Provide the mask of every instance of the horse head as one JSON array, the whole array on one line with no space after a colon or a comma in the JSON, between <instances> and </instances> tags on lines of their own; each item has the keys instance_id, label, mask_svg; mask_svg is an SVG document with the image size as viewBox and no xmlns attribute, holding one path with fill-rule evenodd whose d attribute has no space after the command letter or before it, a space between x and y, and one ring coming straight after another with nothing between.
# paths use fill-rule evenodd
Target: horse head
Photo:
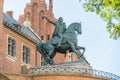
<instances>
[{"instance_id":1,"label":"horse head","mask_svg":"<svg viewBox=\"0 0 120 80\"><path fill-rule=\"evenodd\" d=\"M80 23L76 23L76 25L74 26L75 32L76 30L78 34L82 34L81 23L80 21Z\"/></svg>"},{"instance_id":2,"label":"horse head","mask_svg":"<svg viewBox=\"0 0 120 80\"><path fill-rule=\"evenodd\" d=\"M82 34L81 23L73 22L75 23L71 23L68 27L66 31L67 32L71 32L76 31L78 35L79 34Z\"/></svg>"}]
</instances>

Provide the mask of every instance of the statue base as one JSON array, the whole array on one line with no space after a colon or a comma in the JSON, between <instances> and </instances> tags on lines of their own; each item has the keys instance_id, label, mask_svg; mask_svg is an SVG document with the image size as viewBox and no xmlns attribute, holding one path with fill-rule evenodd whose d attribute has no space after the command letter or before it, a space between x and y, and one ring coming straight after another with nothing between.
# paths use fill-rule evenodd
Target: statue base
<instances>
[{"instance_id":1,"label":"statue base","mask_svg":"<svg viewBox=\"0 0 120 80\"><path fill-rule=\"evenodd\" d=\"M61 72L59 73L64 72L68 71L66 70L70 71L68 70L82 69L92 69L92 68L89 63L83 62L79 62L79 60L71 62L66 62L54 65L50 65L38 66L34 68L33 67L32 73L36 73L34 74L39 73L45 73L43 72L47 73L45 72L49 73L54 72L59 72L57 73ZM73 71L72 70L72 72L73 72Z\"/></svg>"},{"instance_id":2,"label":"statue base","mask_svg":"<svg viewBox=\"0 0 120 80\"><path fill-rule=\"evenodd\" d=\"M65 62L60 64L52 65L38 66L32 69L32 76L33 74L32 78L35 80L111 80L110 78L108 79L107 77L101 76L98 74L103 74L103 72L98 73L99 71L92 69L92 68L88 63L84 62L75 61L73 62Z\"/></svg>"}]
</instances>

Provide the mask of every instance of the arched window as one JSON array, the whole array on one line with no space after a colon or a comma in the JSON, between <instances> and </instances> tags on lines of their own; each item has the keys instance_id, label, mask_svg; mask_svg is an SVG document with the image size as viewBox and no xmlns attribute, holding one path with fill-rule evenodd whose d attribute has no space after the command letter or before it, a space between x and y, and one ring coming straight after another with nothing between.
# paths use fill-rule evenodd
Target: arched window
<instances>
[{"instance_id":1,"label":"arched window","mask_svg":"<svg viewBox=\"0 0 120 80\"><path fill-rule=\"evenodd\" d=\"M24 23L24 26L31 28L31 22L30 17L30 13L26 13L25 15L25 19L23 25Z\"/></svg>"},{"instance_id":2,"label":"arched window","mask_svg":"<svg viewBox=\"0 0 120 80\"><path fill-rule=\"evenodd\" d=\"M26 13L25 18L28 18L30 21L30 13Z\"/></svg>"},{"instance_id":3,"label":"arched window","mask_svg":"<svg viewBox=\"0 0 120 80\"><path fill-rule=\"evenodd\" d=\"M41 10L39 14L39 26L40 30L39 28L39 32L41 35L44 31L44 20L42 18L43 15L45 14L43 10Z\"/></svg>"}]
</instances>

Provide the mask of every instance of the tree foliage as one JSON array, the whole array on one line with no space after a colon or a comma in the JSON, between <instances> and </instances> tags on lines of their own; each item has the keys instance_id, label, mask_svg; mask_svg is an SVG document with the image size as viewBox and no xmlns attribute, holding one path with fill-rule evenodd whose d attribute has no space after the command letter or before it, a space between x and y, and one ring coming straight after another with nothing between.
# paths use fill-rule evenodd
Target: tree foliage
<instances>
[{"instance_id":1,"label":"tree foliage","mask_svg":"<svg viewBox=\"0 0 120 80\"><path fill-rule=\"evenodd\" d=\"M83 5L83 6L87 12L94 12L98 15L106 22L107 22L106 27L109 33L110 33L110 37L114 39L119 39L120 37L120 0L84 0Z\"/></svg>"}]
</instances>

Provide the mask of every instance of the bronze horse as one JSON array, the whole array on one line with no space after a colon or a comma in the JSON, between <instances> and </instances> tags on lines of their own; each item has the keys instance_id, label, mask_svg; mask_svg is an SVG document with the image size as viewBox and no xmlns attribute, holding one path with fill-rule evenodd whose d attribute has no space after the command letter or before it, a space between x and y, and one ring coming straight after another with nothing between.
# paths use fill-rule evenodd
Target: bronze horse
<instances>
[{"instance_id":1,"label":"bronze horse","mask_svg":"<svg viewBox=\"0 0 120 80\"><path fill-rule=\"evenodd\" d=\"M77 41L78 43L77 39L77 35L78 34L82 34L81 25L81 23L73 23L71 24L70 24L66 30L63 35L63 39L61 43L61 46L57 47L59 46L57 46L59 41L59 37L56 36L44 43L43 42L39 42L36 46L37 49L45 60L50 64L55 64L53 60L53 59L56 54L56 52L58 52L62 54L66 54L66 51L69 50L70 52L74 52L78 58L79 59L83 58L81 57L84 53L85 52L85 48L83 47L77 46ZM83 52L81 56L78 52L78 50L83 50ZM78 33L76 35L76 31Z\"/></svg>"}]
</instances>

